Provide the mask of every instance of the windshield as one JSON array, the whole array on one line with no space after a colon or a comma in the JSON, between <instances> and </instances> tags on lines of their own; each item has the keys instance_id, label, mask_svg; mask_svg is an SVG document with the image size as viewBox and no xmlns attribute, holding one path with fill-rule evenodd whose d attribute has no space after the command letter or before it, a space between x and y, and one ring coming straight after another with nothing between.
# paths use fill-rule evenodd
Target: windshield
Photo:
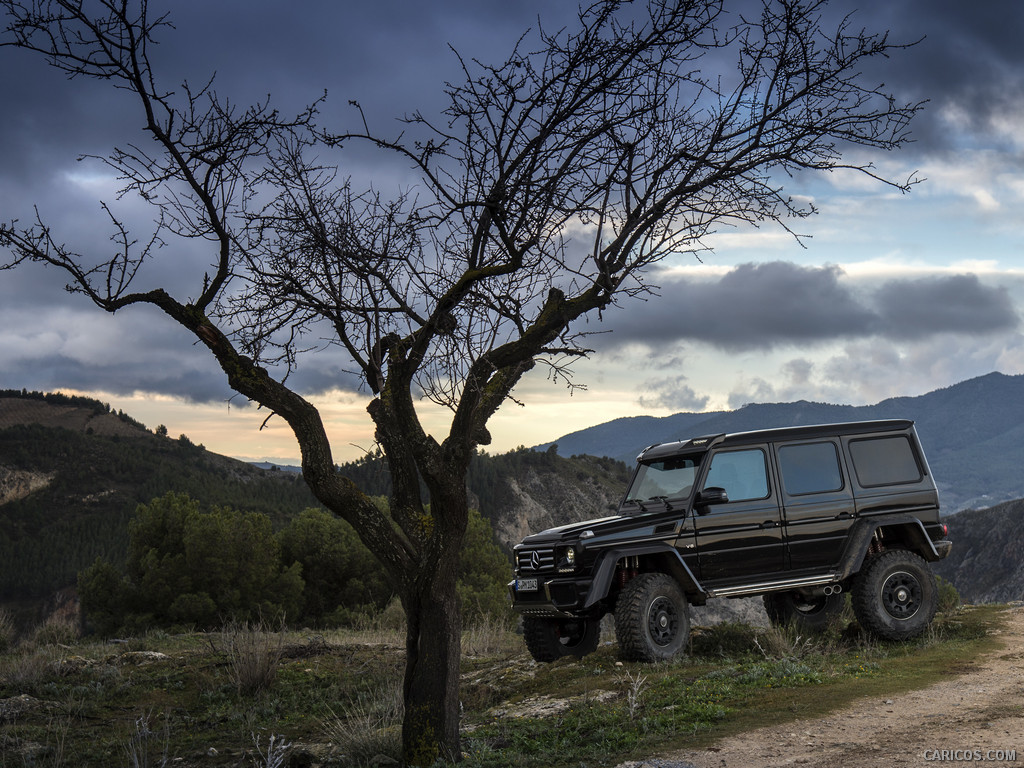
<instances>
[{"instance_id":1,"label":"windshield","mask_svg":"<svg viewBox=\"0 0 1024 768\"><path fill-rule=\"evenodd\" d=\"M638 503L642 507L644 502L687 498L692 490L701 456L679 456L646 463L640 465L626 494L625 503Z\"/></svg>"}]
</instances>

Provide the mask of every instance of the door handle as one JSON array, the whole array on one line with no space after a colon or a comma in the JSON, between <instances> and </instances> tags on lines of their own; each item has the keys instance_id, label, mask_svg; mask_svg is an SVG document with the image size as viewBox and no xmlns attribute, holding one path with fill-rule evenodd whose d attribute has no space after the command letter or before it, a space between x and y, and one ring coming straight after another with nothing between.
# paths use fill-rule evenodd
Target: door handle
<instances>
[{"instance_id":1,"label":"door handle","mask_svg":"<svg viewBox=\"0 0 1024 768\"><path fill-rule=\"evenodd\" d=\"M764 529L772 528L778 526L778 522L774 520L768 520L760 524L759 528Z\"/></svg>"}]
</instances>

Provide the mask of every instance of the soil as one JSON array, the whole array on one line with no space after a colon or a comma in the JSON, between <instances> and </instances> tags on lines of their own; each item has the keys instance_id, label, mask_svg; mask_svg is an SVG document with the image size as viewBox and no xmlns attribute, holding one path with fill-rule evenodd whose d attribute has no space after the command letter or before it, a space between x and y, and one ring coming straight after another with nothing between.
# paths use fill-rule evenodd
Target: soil
<instances>
[{"instance_id":1,"label":"soil","mask_svg":"<svg viewBox=\"0 0 1024 768\"><path fill-rule=\"evenodd\" d=\"M866 700L826 716L770 726L722 740L712 748L701 752L685 751L648 761L647 765L705 768L774 768L782 766L865 768L975 763L991 766L1024 766L1024 606L1011 609L1006 627L999 631L1002 647L963 669L961 674L932 686L883 699Z\"/></svg>"}]
</instances>

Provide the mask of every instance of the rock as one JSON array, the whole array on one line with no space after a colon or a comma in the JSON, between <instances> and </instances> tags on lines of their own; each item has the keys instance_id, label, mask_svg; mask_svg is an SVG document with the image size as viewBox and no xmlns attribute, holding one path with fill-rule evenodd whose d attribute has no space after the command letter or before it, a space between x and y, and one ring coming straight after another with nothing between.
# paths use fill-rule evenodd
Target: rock
<instances>
[{"instance_id":1,"label":"rock","mask_svg":"<svg viewBox=\"0 0 1024 768\"><path fill-rule=\"evenodd\" d=\"M31 696L26 694L21 695L0 700L0 721L11 720L17 719L23 714L46 706L46 703Z\"/></svg>"}]
</instances>

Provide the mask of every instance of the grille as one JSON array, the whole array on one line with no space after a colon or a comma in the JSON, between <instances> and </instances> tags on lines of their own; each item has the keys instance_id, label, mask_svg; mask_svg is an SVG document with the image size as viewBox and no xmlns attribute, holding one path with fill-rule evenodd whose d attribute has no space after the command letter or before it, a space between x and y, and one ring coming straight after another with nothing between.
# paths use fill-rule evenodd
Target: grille
<instances>
[{"instance_id":1,"label":"grille","mask_svg":"<svg viewBox=\"0 0 1024 768\"><path fill-rule=\"evenodd\" d=\"M539 549L537 550L522 550L518 552L517 563L519 572L524 575L535 573L554 571L555 567L555 558L553 549Z\"/></svg>"}]
</instances>

